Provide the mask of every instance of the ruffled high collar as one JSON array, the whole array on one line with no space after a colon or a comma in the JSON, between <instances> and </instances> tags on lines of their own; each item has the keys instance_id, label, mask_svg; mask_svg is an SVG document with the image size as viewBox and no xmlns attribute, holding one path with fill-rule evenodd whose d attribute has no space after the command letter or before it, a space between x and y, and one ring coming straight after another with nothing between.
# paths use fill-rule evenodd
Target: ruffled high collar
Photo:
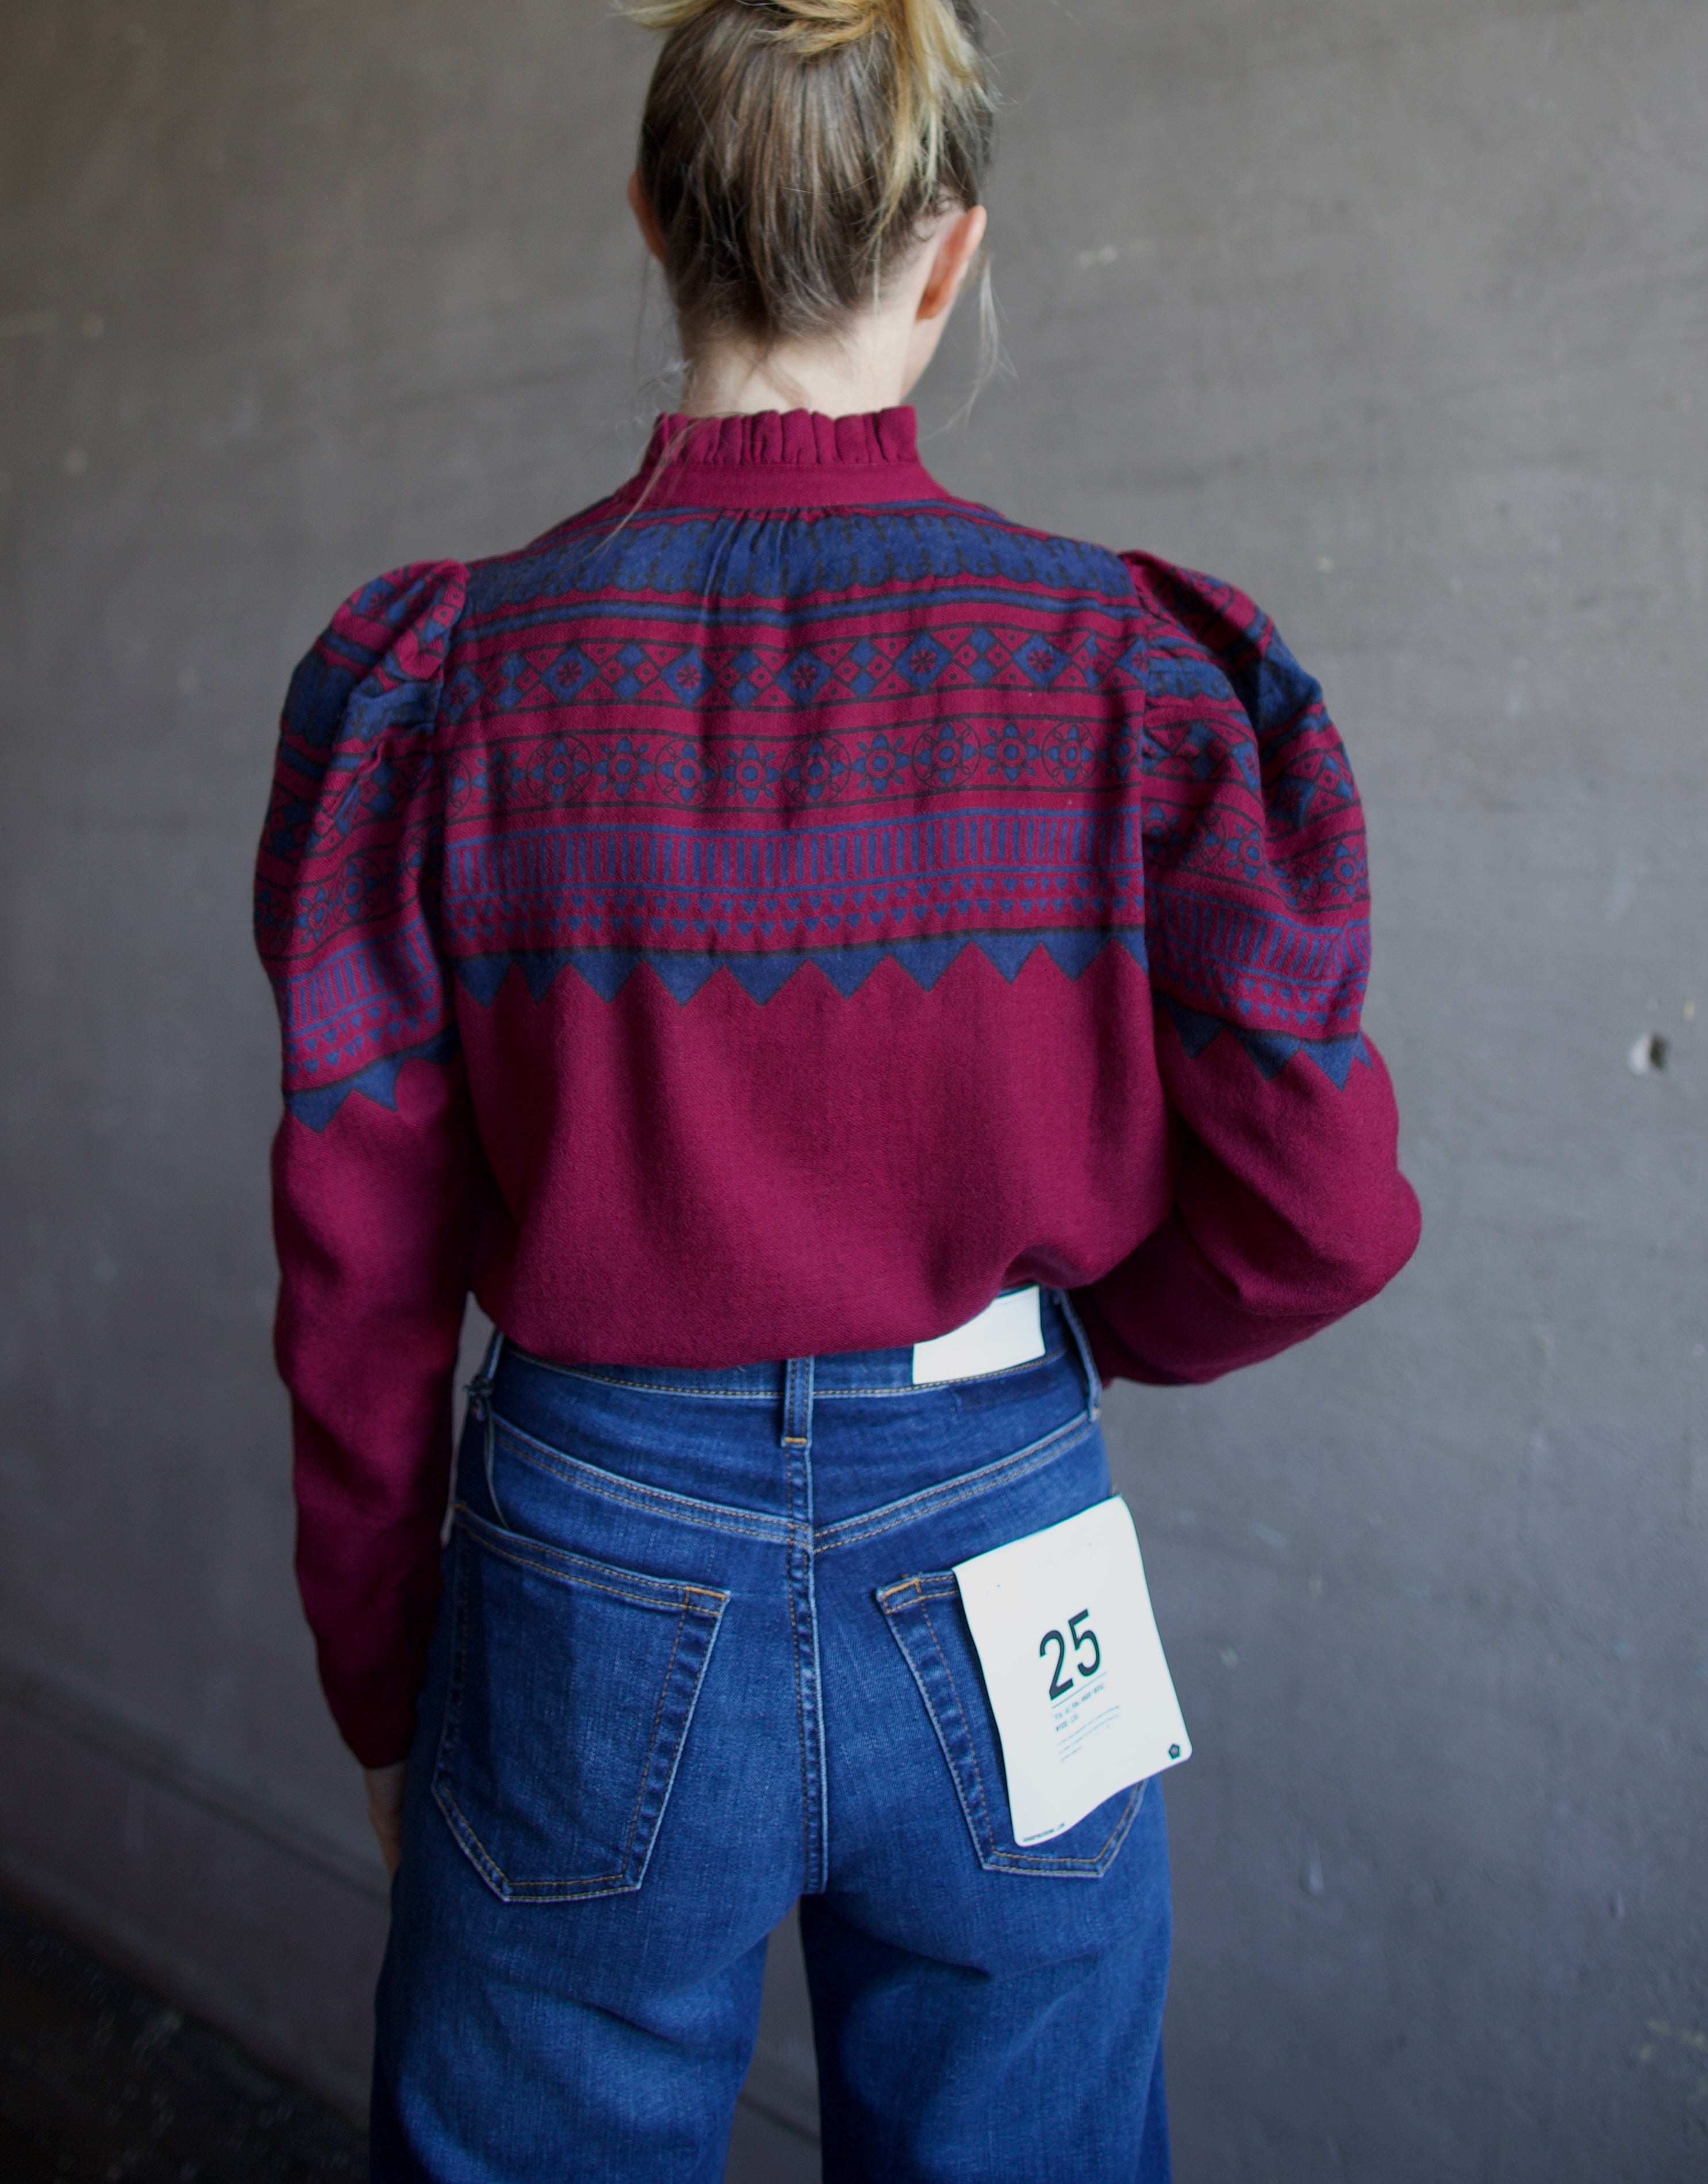
<instances>
[{"instance_id":1,"label":"ruffled high collar","mask_svg":"<svg viewBox=\"0 0 1708 2184\"><path fill-rule=\"evenodd\" d=\"M705 418L669 414L658 419L643 463L629 489L637 504L734 507L865 505L948 498L919 460L915 413L910 405L834 418L804 410Z\"/></svg>"}]
</instances>

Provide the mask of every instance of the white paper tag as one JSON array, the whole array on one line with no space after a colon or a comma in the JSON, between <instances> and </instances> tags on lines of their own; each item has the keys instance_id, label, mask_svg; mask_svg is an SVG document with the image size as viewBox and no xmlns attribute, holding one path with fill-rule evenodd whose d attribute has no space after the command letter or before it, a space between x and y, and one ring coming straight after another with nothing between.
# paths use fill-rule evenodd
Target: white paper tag
<instances>
[{"instance_id":1,"label":"white paper tag","mask_svg":"<svg viewBox=\"0 0 1708 2184\"><path fill-rule=\"evenodd\" d=\"M1015 1841L1024 1847L1061 1835L1116 1791L1187 1759L1192 1752L1150 1605L1136 1531L1125 1500L1115 1496L1062 1523L954 1566L999 1734Z\"/></svg>"},{"instance_id":2,"label":"white paper tag","mask_svg":"<svg viewBox=\"0 0 1708 2184\"><path fill-rule=\"evenodd\" d=\"M914 1385L932 1384L998 1372L1043 1357L1045 1353L1039 1290L1036 1285L1001 1295L974 1319L942 1336L913 1346L912 1382Z\"/></svg>"}]
</instances>

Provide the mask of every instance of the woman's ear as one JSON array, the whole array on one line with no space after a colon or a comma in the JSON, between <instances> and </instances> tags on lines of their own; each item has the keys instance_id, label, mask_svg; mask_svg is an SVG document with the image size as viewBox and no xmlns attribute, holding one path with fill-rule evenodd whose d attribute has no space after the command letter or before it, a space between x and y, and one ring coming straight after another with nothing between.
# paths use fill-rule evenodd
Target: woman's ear
<instances>
[{"instance_id":1,"label":"woman's ear","mask_svg":"<svg viewBox=\"0 0 1708 2184\"><path fill-rule=\"evenodd\" d=\"M987 230L987 214L983 206L975 206L960 212L944 226L938 238L932 266L917 308L917 318L925 321L946 314L953 304L982 242Z\"/></svg>"},{"instance_id":2,"label":"woman's ear","mask_svg":"<svg viewBox=\"0 0 1708 2184\"><path fill-rule=\"evenodd\" d=\"M649 252L662 265L665 261L665 248L663 236L637 170L631 173L627 184L627 199Z\"/></svg>"}]
</instances>

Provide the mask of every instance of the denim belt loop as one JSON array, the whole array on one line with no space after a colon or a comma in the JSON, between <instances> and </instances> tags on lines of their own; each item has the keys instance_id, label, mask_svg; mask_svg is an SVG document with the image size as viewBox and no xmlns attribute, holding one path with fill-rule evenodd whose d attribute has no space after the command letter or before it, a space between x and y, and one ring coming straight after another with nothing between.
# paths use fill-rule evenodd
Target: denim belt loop
<instances>
[{"instance_id":1,"label":"denim belt loop","mask_svg":"<svg viewBox=\"0 0 1708 2184\"><path fill-rule=\"evenodd\" d=\"M1099 1416L1103 1385L1095 1363L1088 1338L1065 1290L1054 1292L1074 1340L1086 1379L1088 1393L1087 1418L1094 1424Z\"/></svg>"},{"instance_id":2,"label":"denim belt loop","mask_svg":"<svg viewBox=\"0 0 1708 2184\"><path fill-rule=\"evenodd\" d=\"M787 1361L783 1392L781 1443L786 1448L806 1451L810 1449L814 1383L814 1358L809 1357Z\"/></svg>"},{"instance_id":3,"label":"denim belt loop","mask_svg":"<svg viewBox=\"0 0 1708 2184\"><path fill-rule=\"evenodd\" d=\"M504 1517L493 1485L495 1441L492 1396L505 1340L503 1331L495 1327L489 1339L480 1367L465 1388L470 1412L481 1420L483 1430L483 1467L489 1499L502 1524Z\"/></svg>"},{"instance_id":4,"label":"denim belt loop","mask_svg":"<svg viewBox=\"0 0 1708 2184\"><path fill-rule=\"evenodd\" d=\"M498 1370L505 1339L502 1330L495 1327L490 1336L476 1373L467 1384L466 1390L470 1404L483 1417L489 1407L489 1400Z\"/></svg>"}]
</instances>

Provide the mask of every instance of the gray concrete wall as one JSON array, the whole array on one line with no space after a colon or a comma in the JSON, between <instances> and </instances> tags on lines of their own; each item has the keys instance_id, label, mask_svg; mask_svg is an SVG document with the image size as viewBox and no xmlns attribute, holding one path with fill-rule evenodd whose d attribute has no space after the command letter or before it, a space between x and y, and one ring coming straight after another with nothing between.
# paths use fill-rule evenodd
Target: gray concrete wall
<instances>
[{"instance_id":1,"label":"gray concrete wall","mask_svg":"<svg viewBox=\"0 0 1708 2184\"><path fill-rule=\"evenodd\" d=\"M1708 980L1700 658L1708 575L1708 11L1696 0L1032 0L1002 11L1010 114L992 209L1014 375L930 449L944 481L1032 520L1207 566L1255 593L1327 686L1370 804L1377 892L1373 1028L1394 1068L1429 1228L1420 1259L1381 1303L1299 1353L1204 1394L1117 1393L1110 1439L1140 1521L1197 1756L1171 1784L1180 1920L1170 2049L1182 2180L1671 2181L1707 2166L1708 1297L1703 1283ZM643 431L640 263L619 199L647 47L593 0L9 2L0 86L0 861L6 1218L0 1228L0 1867L322 2088L353 2092L382 1903L352 1773L322 1716L291 1590L284 1406L270 1375L264 1152L275 1114L274 1026L246 935L248 868L287 670L345 590L404 558L513 544L623 475ZM786 1980L774 1996L767 2099L789 2112L803 2075ZM946 418L969 354L962 336L924 406ZM1664 1072L1627 1064L1648 1033L1671 1043Z\"/></svg>"}]
</instances>

